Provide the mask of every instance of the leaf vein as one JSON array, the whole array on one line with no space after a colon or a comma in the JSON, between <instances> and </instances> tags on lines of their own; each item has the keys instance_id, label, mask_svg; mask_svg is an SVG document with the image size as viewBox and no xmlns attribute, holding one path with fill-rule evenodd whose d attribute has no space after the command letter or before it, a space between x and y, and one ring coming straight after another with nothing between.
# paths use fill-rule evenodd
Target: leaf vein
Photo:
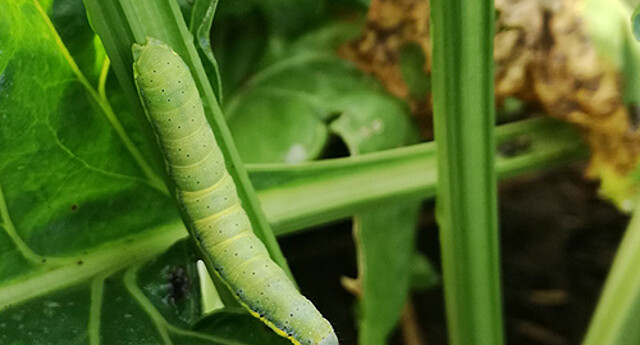
<instances>
[{"instance_id":1,"label":"leaf vein","mask_svg":"<svg viewBox=\"0 0 640 345\"><path fill-rule=\"evenodd\" d=\"M42 17L44 21L49 28L60 51L74 73L103 112L127 149L142 171L149 179L153 185L160 190L162 190L164 194L169 195L168 190L164 182L153 170L143 157L141 153L127 134L114 112L109 103L103 98L99 94L91 85L77 65L65 46L48 16L37 0L33 0L34 5Z\"/></svg>"}]
</instances>

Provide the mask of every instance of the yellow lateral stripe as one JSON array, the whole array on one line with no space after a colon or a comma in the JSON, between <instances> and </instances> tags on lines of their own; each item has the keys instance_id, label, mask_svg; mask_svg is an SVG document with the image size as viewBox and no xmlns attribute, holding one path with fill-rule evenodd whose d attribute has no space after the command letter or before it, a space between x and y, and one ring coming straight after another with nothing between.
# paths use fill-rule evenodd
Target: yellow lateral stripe
<instances>
[{"instance_id":1,"label":"yellow lateral stripe","mask_svg":"<svg viewBox=\"0 0 640 345\"><path fill-rule=\"evenodd\" d=\"M247 260L245 260L238 264L232 267L226 268L227 271L231 272L231 275L228 275L229 280L232 280L236 278L240 273L240 268L245 264L256 261L255 259L258 258L262 260L266 258L271 258L268 256L268 252L266 252L258 255L254 256ZM234 272L235 270L235 274L234 276Z\"/></svg>"},{"instance_id":2,"label":"yellow lateral stripe","mask_svg":"<svg viewBox=\"0 0 640 345\"><path fill-rule=\"evenodd\" d=\"M211 186L201 190L195 191L179 191L181 198L195 199L211 192L218 188L223 184L225 179L231 179L231 176L227 173L226 168L224 172L222 178Z\"/></svg>"},{"instance_id":3,"label":"yellow lateral stripe","mask_svg":"<svg viewBox=\"0 0 640 345\"><path fill-rule=\"evenodd\" d=\"M201 227L205 227L203 223L207 223L234 212L238 210L238 209L243 210L241 204L238 202L224 210L207 217L196 220L193 221L193 226L197 229Z\"/></svg>"},{"instance_id":4,"label":"yellow lateral stripe","mask_svg":"<svg viewBox=\"0 0 640 345\"><path fill-rule=\"evenodd\" d=\"M184 165L180 165L174 164L170 162L167 160L168 165L172 168L184 169L191 168L205 161L210 157L216 153L216 149L213 149L204 157L198 161L191 164ZM213 184L215 185L220 181L216 181L217 182Z\"/></svg>"},{"instance_id":5,"label":"yellow lateral stripe","mask_svg":"<svg viewBox=\"0 0 640 345\"><path fill-rule=\"evenodd\" d=\"M213 246L213 248L207 248L207 249L210 253L215 252L216 252L223 249L225 245L229 246L229 242L231 242L242 237L251 237L254 233L250 230L252 229L247 229L233 236L218 243Z\"/></svg>"}]
</instances>

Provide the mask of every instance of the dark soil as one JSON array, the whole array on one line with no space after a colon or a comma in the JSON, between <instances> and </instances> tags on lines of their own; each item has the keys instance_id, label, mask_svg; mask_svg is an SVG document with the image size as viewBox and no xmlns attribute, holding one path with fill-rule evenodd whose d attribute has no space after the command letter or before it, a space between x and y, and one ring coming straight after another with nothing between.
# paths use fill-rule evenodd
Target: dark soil
<instances>
[{"instance_id":1,"label":"dark soil","mask_svg":"<svg viewBox=\"0 0 640 345\"><path fill-rule=\"evenodd\" d=\"M597 184L582 179L582 166L572 166L546 173L524 177L500 183L500 217L502 246L503 292L507 343L511 345L566 345L579 344L585 332L606 275L628 220L614 208L597 197ZM355 328L355 299L338 283L341 276L356 277L355 251L348 221L281 239L281 244L302 290L334 324L343 345L357 344L357 332ZM426 345L446 345L446 328L442 290L441 286L426 292L414 293L412 299ZM438 231L433 216L433 202L426 202L418 236L419 250L439 265ZM390 344L404 344L399 331L390 338Z\"/></svg>"}]
</instances>

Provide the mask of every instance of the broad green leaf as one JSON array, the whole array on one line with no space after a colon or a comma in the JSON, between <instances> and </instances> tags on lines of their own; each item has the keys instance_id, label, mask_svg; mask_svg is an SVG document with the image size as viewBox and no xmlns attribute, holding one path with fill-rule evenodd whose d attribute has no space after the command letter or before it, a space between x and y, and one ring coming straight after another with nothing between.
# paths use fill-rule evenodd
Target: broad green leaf
<instances>
[{"instance_id":1,"label":"broad green leaf","mask_svg":"<svg viewBox=\"0 0 640 345\"><path fill-rule=\"evenodd\" d=\"M337 100L337 106L342 110L342 114L330 124L332 131L336 133L344 140L352 155L367 153L400 147L418 142L418 135L413 123L410 121L408 111L402 102L390 96L380 92L369 92L363 91L344 96Z\"/></svg>"},{"instance_id":2,"label":"broad green leaf","mask_svg":"<svg viewBox=\"0 0 640 345\"><path fill-rule=\"evenodd\" d=\"M110 270L99 272L77 284L59 289L49 294L32 299L24 303L4 308L0 311L0 344L99 344L161 344L169 340L188 339L192 341L211 338L208 334L189 331L190 327L200 319L200 300L194 253L187 241L180 241L162 255L147 262L139 262L123 270ZM203 343L208 344L235 344L237 342L215 338ZM80 271L85 263L77 261L75 270ZM68 274L74 274L74 268L69 268Z\"/></svg>"},{"instance_id":3,"label":"broad green leaf","mask_svg":"<svg viewBox=\"0 0 640 345\"><path fill-rule=\"evenodd\" d=\"M420 202L383 202L369 210L354 215L353 228L358 260L358 284L361 288L359 326L359 343L367 345L386 344L387 338L398 322L408 294L412 269L411 260L414 256L416 227L420 209ZM331 125L331 129L340 136L347 145L352 156L360 154L404 146L418 141L418 134L410 120L407 109L400 101L380 92L358 92L341 98L338 105L344 111Z\"/></svg>"},{"instance_id":4,"label":"broad green leaf","mask_svg":"<svg viewBox=\"0 0 640 345\"><path fill-rule=\"evenodd\" d=\"M271 56L272 60L249 80L230 100L225 109L225 113L237 144L245 163L280 162L294 163L316 159L320 156L328 138L325 122L335 115L349 111L354 107L364 107L363 103L371 102L369 113L377 106L385 106L379 112L383 117L386 111L398 112L399 101L391 101L374 79L363 74L348 62L338 58L335 52L337 44L354 33L354 25L336 23L309 33L285 48L281 53ZM266 144L256 145L256 140Z\"/></svg>"},{"instance_id":5,"label":"broad green leaf","mask_svg":"<svg viewBox=\"0 0 640 345\"><path fill-rule=\"evenodd\" d=\"M215 25L212 32L212 45L220 66L220 71L226 94L235 94L240 86L256 73L276 62L287 59L302 49L308 53L310 48L326 52L335 50L339 44L360 34L360 22L351 20L347 23L340 23L334 20L335 7L346 8L351 12L354 8L354 4L341 2L325 6L324 1L270 1L250 1L222 1L219 6ZM320 25L325 25L319 30L314 30ZM306 32L310 29L314 29L311 33ZM301 45L307 45L299 50Z\"/></svg>"},{"instance_id":6,"label":"broad green leaf","mask_svg":"<svg viewBox=\"0 0 640 345\"><path fill-rule=\"evenodd\" d=\"M0 111L3 120L0 129L0 171L3 231L1 237L4 258L0 263L0 284L39 272L49 271L57 267L56 257L81 257L87 252L108 244L143 237L168 224L175 224L178 216L161 179L150 167L121 125L109 103L101 97L59 39L44 7L34 1L13 1L0 3L0 22L5 23L0 31L3 53L0 57L1 75ZM179 234L179 227L174 227L166 233Z\"/></svg>"},{"instance_id":7,"label":"broad green leaf","mask_svg":"<svg viewBox=\"0 0 640 345\"><path fill-rule=\"evenodd\" d=\"M234 117L229 122L235 138L238 149L245 163L270 163L277 162L296 163L316 158L320 155L327 141L328 135L326 126L322 119L322 111L303 99L295 98L266 88L244 97L242 102L236 109L236 113L245 115Z\"/></svg>"}]
</instances>

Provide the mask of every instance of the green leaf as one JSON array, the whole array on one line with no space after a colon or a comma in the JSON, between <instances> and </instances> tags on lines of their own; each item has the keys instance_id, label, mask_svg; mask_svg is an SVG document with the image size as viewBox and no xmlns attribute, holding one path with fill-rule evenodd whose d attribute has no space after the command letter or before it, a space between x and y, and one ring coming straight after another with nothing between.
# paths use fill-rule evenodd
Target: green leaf
<instances>
[{"instance_id":1,"label":"green leaf","mask_svg":"<svg viewBox=\"0 0 640 345\"><path fill-rule=\"evenodd\" d=\"M319 157L328 139L327 127L322 120L322 114L321 110L303 99L290 97L290 95L284 94L266 88L249 94L236 109L236 114L244 114L230 118L229 124L244 163L271 163L275 162L296 163L313 159Z\"/></svg>"},{"instance_id":2,"label":"green leaf","mask_svg":"<svg viewBox=\"0 0 640 345\"><path fill-rule=\"evenodd\" d=\"M376 113L384 118L386 110L395 113L404 111L399 101L391 99L382 90L381 86L372 78L363 74L348 62L337 57L335 53L336 43L354 33L354 25L332 24L308 34L284 48L280 55L271 56L273 60L251 78L230 100L224 110L244 163L284 162L294 163L316 159L320 156L328 138L325 122L333 115L350 111L355 107L369 107L368 113L376 112L375 106L385 107ZM373 102L370 106L359 104ZM255 145L256 141L260 141L263 145Z\"/></svg>"},{"instance_id":3,"label":"green leaf","mask_svg":"<svg viewBox=\"0 0 640 345\"><path fill-rule=\"evenodd\" d=\"M361 316L359 322L359 344L387 344L387 339L399 320L408 295L412 270L412 260L414 253L416 228L421 204L416 202L404 204L394 203L382 203L378 206L354 216L354 232L358 254L359 278L362 286L361 307Z\"/></svg>"},{"instance_id":4,"label":"green leaf","mask_svg":"<svg viewBox=\"0 0 640 345\"><path fill-rule=\"evenodd\" d=\"M161 343L167 340L193 342L198 339L201 344L238 344L233 340L209 336L204 333L194 332L188 329L200 318L200 299L195 257L189 243L181 240L162 255L148 262L138 262L122 271L106 270L78 283L0 311L0 342L14 344L66 344L87 341L91 343L124 344L138 343L142 344ZM92 262L74 263L76 271L81 271L83 266ZM243 327L244 320L237 320L235 327ZM70 266L68 274L73 274L74 268Z\"/></svg>"},{"instance_id":5,"label":"green leaf","mask_svg":"<svg viewBox=\"0 0 640 345\"><path fill-rule=\"evenodd\" d=\"M343 139L352 155L367 153L400 147L418 142L418 135L413 123L409 119L409 115L405 106L401 101L381 92L363 91L346 95L338 99L335 106L342 110L342 114L336 120L331 123L331 129Z\"/></svg>"},{"instance_id":6,"label":"green leaf","mask_svg":"<svg viewBox=\"0 0 640 345\"><path fill-rule=\"evenodd\" d=\"M309 52L310 48L333 53L341 43L360 34L361 22L350 20L347 24L331 20L330 10L324 5L325 1L289 1L258 1L250 0L248 1L224 1L220 3L212 36L213 49L221 67L220 71L227 94L235 94L239 87L255 74L267 66L297 54L298 49ZM316 30L317 25L325 25L317 30ZM314 29L311 33L305 32L311 28ZM346 5L340 1L341 6ZM332 4L334 8L338 4Z\"/></svg>"},{"instance_id":7,"label":"green leaf","mask_svg":"<svg viewBox=\"0 0 640 345\"><path fill-rule=\"evenodd\" d=\"M13 1L0 5L1 22L8 24L0 31L3 53L0 57L1 84L0 111L3 119L0 134L1 149L0 154L0 198L5 206L1 215L4 230L0 236L5 257L0 264L0 283L39 272L45 272L56 266L52 256L77 257L88 251L113 243L145 236L168 224L174 224L171 229L157 235L179 234L179 228L174 225L177 215L161 179L150 167L121 125L109 103L98 94L95 87L81 71L60 40L52 39L57 37L51 22L39 3L30 1ZM46 71L46 79L40 78L42 71Z\"/></svg>"}]
</instances>

